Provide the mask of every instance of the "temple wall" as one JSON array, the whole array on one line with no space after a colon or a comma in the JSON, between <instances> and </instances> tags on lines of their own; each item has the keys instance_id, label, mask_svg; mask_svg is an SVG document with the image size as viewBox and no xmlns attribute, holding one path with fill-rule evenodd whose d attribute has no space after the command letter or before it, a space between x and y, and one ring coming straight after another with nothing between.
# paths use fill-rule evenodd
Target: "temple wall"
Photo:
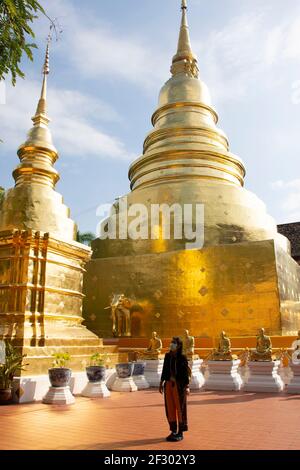
<instances>
[{"instance_id":1,"label":"temple wall","mask_svg":"<svg viewBox=\"0 0 300 470\"><path fill-rule=\"evenodd\" d=\"M176 334L181 334L183 329L188 328L194 336L216 337L224 328L229 336L255 336L258 328L265 327L268 334L281 336L283 319L285 331L291 332L298 328L298 318L287 313L281 314L280 285L276 264L275 244L273 240L267 241L218 246L199 250L186 250L167 253L99 259L92 259L87 266L87 272L84 278L84 317L89 328L101 337L112 337L110 309L104 309L109 305L111 293L124 294L133 300L132 317L132 337L149 337L153 329L163 337L168 338ZM283 265L292 259L285 253ZM289 329L285 326L290 322ZM299 296L299 282L297 290ZM296 305L292 297L291 302Z\"/></svg>"}]
</instances>

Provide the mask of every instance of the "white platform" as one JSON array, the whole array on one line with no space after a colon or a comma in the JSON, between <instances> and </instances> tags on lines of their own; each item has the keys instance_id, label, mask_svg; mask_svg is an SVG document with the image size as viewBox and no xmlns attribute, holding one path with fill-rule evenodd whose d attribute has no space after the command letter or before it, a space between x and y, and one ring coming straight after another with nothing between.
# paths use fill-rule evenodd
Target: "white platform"
<instances>
[{"instance_id":1,"label":"white platform","mask_svg":"<svg viewBox=\"0 0 300 470\"><path fill-rule=\"evenodd\" d=\"M149 360L143 361L141 362L145 362L145 372L144 374L146 379L150 386L151 387L159 387L164 360L163 359L159 359L157 360Z\"/></svg>"},{"instance_id":2,"label":"white platform","mask_svg":"<svg viewBox=\"0 0 300 470\"><path fill-rule=\"evenodd\" d=\"M240 360L235 360L231 361L207 361L209 374L204 385L205 390L211 390L234 391L239 391L243 385L243 381L238 371Z\"/></svg>"},{"instance_id":3,"label":"white platform","mask_svg":"<svg viewBox=\"0 0 300 470\"><path fill-rule=\"evenodd\" d=\"M192 376L190 380L189 388L192 390L201 389L205 383L205 379L201 369L203 361L202 359L194 359L190 361L189 362L189 368L190 366L192 372Z\"/></svg>"},{"instance_id":4,"label":"white platform","mask_svg":"<svg viewBox=\"0 0 300 470\"><path fill-rule=\"evenodd\" d=\"M278 372L284 384L287 385L291 382L293 375L292 371L290 366L285 367L282 365L280 365L279 368Z\"/></svg>"},{"instance_id":5,"label":"white platform","mask_svg":"<svg viewBox=\"0 0 300 470\"><path fill-rule=\"evenodd\" d=\"M268 361L270 362L256 361L258 362L252 361L248 362L249 372L249 377L247 382L245 385L244 391L253 392L269 392L276 393L281 392L284 388L284 384L281 378L278 373L278 370L280 363L279 359L278 361Z\"/></svg>"},{"instance_id":6,"label":"white platform","mask_svg":"<svg viewBox=\"0 0 300 470\"><path fill-rule=\"evenodd\" d=\"M292 372L292 376L287 388L287 393L294 394L300 394L300 364L296 364L290 363L290 367Z\"/></svg>"},{"instance_id":7,"label":"white platform","mask_svg":"<svg viewBox=\"0 0 300 470\"><path fill-rule=\"evenodd\" d=\"M69 386L65 386L67 387L49 387L48 391L44 397L43 398L42 402L46 404L61 405L71 405L75 403L75 398L72 394Z\"/></svg>"},{"instance_id":8,"label":"white platform","mask_svg":"<svg viewBox=\"0 0 300 470\"><path fill-rule=\"evenodd\" d=\"M106 385L109 390L112 390L112 387L115 381L116 381L117 375L116 371L114 369L114 372L110 374L108 378L106 380Z\"/></svg>"},{"instance_id":9,"label":"white platform","mask_svg":"<svg viewBox=\"0 0 300 470\"><path fill-rule=\"evenodd\" d=\"M44 375L32 376L27 376L19 378L15 378L13 383L14 397L13 395L14 402L21 403L25 403L37 401L41 401L48 391L50 385L48 373ZM80 395L82 391L86 385L88 381L87 376L85 371L81 372L73 372L69 386L71 391L73 395Z\"/></svg>"},{"instance_id":10,"label":"white platform","mask_svg":"<svg viewBox=\"0 0 300 470\"><path fill-rule=\"evenodd\" d=\"M247 365L243 365L245 366L239 366L238 371L244 383L246 383L248 379L249 375L249 369Z\"/></svg>"},{"instance_id":11,"label":"white platform","mask_svg":"<svg viewBox=\"0 0 300 470\"><path fill-rule=\"evenodd\" d=\"M138 390L137 386L136 385L133 380L133 377L125 378L119 378L117 377L114 382L111 388L113 391L122 392L134 392Z\"/></svg>"},{"instance_id":12,"label":"white platform","mask_svg":"<svg viewBox=\"0 0 300 470\"><path fill-rule=\"evenodd\" d=\"M111 396L111 395L104 381L100 381L102 382L91 383L93 382L88 382L81 394L82 396L90 398L107 398Z\"/></svg>"},{"instance_id":13,"label":"white platform","mask_svg":"<svg viewBox=\"0 0 300 470\"><path fill-rule=\"evenodd\" d=\"M142 390L150 388L150 386L144 375L135 375L137 376L133 376L134 383L135 383L138 389L138 390Z\"/></svg>"},{"instance_id":14,"label":"white platform","mask_svg":"<svg viewBox=\"0 0 300 470\"><path fill-rule=\"evenodd\" d=\"M50 384L48 374L43 375L16 378L14 380L13 386L14 392L14 401L18 403L25 403L38 401L42 401L49 388ZM73 395L80 395L88 383L88 379L85 371L80 372L73 372L69 386ZM106 384L112 383L116 377L115 369L107 369L106 374Z\"/></svg>"}]
</instances>

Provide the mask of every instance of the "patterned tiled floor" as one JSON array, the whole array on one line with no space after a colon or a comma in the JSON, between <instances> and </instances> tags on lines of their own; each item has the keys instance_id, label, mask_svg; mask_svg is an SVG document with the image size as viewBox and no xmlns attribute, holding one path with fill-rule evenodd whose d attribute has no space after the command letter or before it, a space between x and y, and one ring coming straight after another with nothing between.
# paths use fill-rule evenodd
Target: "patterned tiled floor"
<instances>
[{"instance_id":1,"label":"patterned tiled floor","mask_svg":"<svg viewBox=\"0 0 300 470\"><path fill-rule=\"evenodd\" d=\"M143 449L150 450L185 449L189 450L204 449L300 449L299 416L300 396L240 393L191 392L188 405L190 430L183 441L178 443L166 443L165 436L169 433L164 413L163 397L155 389L129 393L112 393L112 398L92 400L85 398L77 398L75 405L68 407L57 407L41 404L13 405L0 407L0 426L1 432L0 449L99 449L112 450Z\"/></svg>"}]
</instances>

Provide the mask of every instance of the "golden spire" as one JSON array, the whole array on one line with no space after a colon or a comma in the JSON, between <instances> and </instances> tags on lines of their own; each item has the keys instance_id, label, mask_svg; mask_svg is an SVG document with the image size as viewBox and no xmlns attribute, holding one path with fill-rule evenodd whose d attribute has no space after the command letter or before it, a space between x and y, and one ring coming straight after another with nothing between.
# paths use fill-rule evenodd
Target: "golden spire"
<instances>
[{"instance_id":1,"label":"golden spire","mask_svg":"<svg viewBox=\"0 0 300 470\"><path fill-rule=\"evenodd\" d=\"M46 103L47 95L47 74L48 76L50 70L49 67L49 53L51 37L50 34L48 37L46 51L44 64L43 69L43 80L41 94L38 104L35 116L31 119L34 123L35 124L39 124L46 119L48 124L49 120L46 115L47 113L47 101Z\"/></svg>"},{"instance_id":2,"label":"golden spire","mask_svg":"<svg viewBox=\"0 0 300 470\"><path fill-rule=\"evenodd\" d=\"M42 72L43 78L41 93L38 103L35 115L32 118L34 125L30 131L26 142L29 142L33 145L40 146L41 140L42 137L43 145L47 144L53 146L52 142L52 138L48 126L50 120L47 115L47 77L49 74L50 69L49 66L49 57L50 43L52 39L51 29L47 39L47 44L44 63Z\"/></svg>"},{"instance_id":3,"label":"golden spire","mask_svg":"<svg viewBox=\"0 0 300 470\"><path fill-rule=\"evenodd\" d=\"M178 183L180 179L187 181L194 182L198 179L204 181L220 181L240 186L244 185L245 168L240 158L229 151L229 142L224 132L217 127L218 116L212 105L209 91L206 85L198 76L198 71L197 59L191 47L187 17L187 0L181 0L182 17L177 52L173 59L171 70L172 76L164 85L160 91L158 107L152 117L153 130L147 136L144 142L143 154L131 164L129 171L129 178L133 190L152 185L159 185L163 183Z\"/></svg>"},{"instance_id":4,"label":"golden spire","mask_svg":"<svg viewBox=\"0 0 300 470\"><path fill-rule=\"evenodd\" d=\"M185 73L191 77L198 78L198 74L199 70L197 64L197 58L192 50L190 39L188 22L187 17L187 0L182 0L181 8L182 12L182 17L180 30L177 51L176 55L173 58L171 70L171 74L175 75L179 73Z\"/></svg>"},{"instance_id":5,"label":"golden spire","mask_svg":"<svg viewBox=\"0 0 300 470\"><path fill-rule=\"evenodd\" d=\"M43 79L41 93L38 103L35 115L32 117L33 125L27 136L26 142L19 147L18 151L18 155L22 163L14 170L13 175L17 184L26 181L28 183L34 180L44 184L54 186L59 178L58 172L52 167L58 156L57 151L53 144L50 130L48 126L50 120L47 114L47 77L49 73L49 51L52 38L51 29L47 39L47 44L43 69Z\"/></svg>"}]
</instances>

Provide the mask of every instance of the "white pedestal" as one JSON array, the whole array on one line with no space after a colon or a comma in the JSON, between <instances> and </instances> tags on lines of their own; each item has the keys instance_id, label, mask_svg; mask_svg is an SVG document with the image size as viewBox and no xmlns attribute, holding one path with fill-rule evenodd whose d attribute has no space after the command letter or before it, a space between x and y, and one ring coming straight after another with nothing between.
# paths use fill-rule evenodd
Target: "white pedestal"
<instances>
[{"instance_id":1,"label":"white pedestal","mask_svg":"<svg viewBox=\"0 0 300 470\"><path fill-rule=\"evenodd\" d=\"M46 404L63 405L70 405L75 403L75 399L70 390L70 386L64 387L53 387L51 386L46 394L43 399L42 402Z\"/></svg>"},{"instance_id":2,"label":"white pedestal","mask_svg":"<svg viewBox=\"0 0 300 470\"><path fill-rule=\"evenodd\" d=\"M247 365L243 365L245 366L239 366L238 371L238 372L240 375L244 383L246 383L248 379L249 375L249 370Z\"/></svg>"},{"instance_id":3,"label":"white pedestal","mask_svg":"<svg viewBox=\"0 0 300 470\"><path fill-rule=\"evenodd\" d=\"M115 368L109 375L106 379L106 385L109 390L112 390L112 387L117 377L117 372L116 374Z\"/></svg>"},{"instance_id":4,"label":"white pedestal","mask_svg":"<svg viewBox=\"0 0 300 470\"><path fill-rule=\"evenodd\" d=\"M234 360L232 361L208 361L208 369L209 375L206 381L204 386L205 390L237 391L241 389L243 385L242 379L238 371L240 360Z\"/></svg>"},{"instance_id":5,"label":"white pedestal","mask_svg":"<svg viewBox=\"0 0 300 470\"><path fill-rule=\"evenodd\" d=\"M288 385L291 381L293 374L290 366L286 367L285 367L282 365L280 365L279 370L278 372L282 380L285 385Z\"/></svg>"},{"instance_id":6,"label":"white pedestal","mask_svg":"<svg viewBox=\"0 0 300 470\"><path fill-rule=\"evenodd\" d=\"M85 397L92 398L107 398L111 395L104 381L100 382L88 382L81 394Z\"/></svg>"},{"instance_id":7,"label":"white pedestal","mask_svg":"<svg viewBox=\"0 0 300 470\"><path fill-rule=\"evenodd\" d=\"M280 360L276 361L268 361L270 362L256 361L258 362L252 361L248 362L249 372L249 377L244 389L245 391L250 392L272 392L276 393L281 392L284 388L284 384L281 378L278 373L278 368L280 364Z\"/></svg>"},{"instance_id":8,"label":"white pedestal","mask_svg":"<svg viewBox=\"0 0 300 470\"><path fill-rule=\"evenodd\" d=\"M13 398L15 403L26 403L38 401L41 401L48 391L50 386L48 373L43 375L18 377L14 379L13 386L14 393ZM88 380L85 372L72 372L71 380L69 385L71 391L73 395L79 395L87 384Z\"/></svg>"},{"instance_id":9,"label":"white pedestal","mask_svg":"<svg viewBox=\"0 0 300 470\"><path fill-rule=\"evenodd\" d=\"M190 381L189 388L192 390L200 389L204 386L205 381L204 377L201 371L201 368L203 361L202 359L196 359L189 361L189 367L191 368L192 374Z\"/></svg>"},{"instance_id":10,"label":"white pedestal","mask_svg":"<svg viewBox=\"0 0 300 470\"><path fill-rule=\"evenodd\" d=\"M152 387L159 387L164 360L163 359L159 359L157 360L146 360L145 371L145 377L151 388Z\"/></svg>"},{"instance_id":11,"label":"white pedestal","mask_svg":"<svg viewBox=\"0 0 300 470\"><path fill-rule=\"evenodd\" d=\"M133 376L133 378L134 382L138 389L139 390L147 389L150 388L150 384L149 384L144 375L136 375L138 376Z\"/></svg>"},{"instance_id":12,"label":"white pedestal","mask_svg":"<svg viewBox=\"0 0 300 470\"><path fill-rule=\"evenodd\" d=\"M138 390L137 386L136 385L133 380L133 377L125 378L119 378L117 377L111 388L113 391L124 392L133 392Z\"/></svg>"},{"instance_id":13,"label":"white pedestal","mask_svg":"<svg viewBox=\"0 0 300 470\"><path fill-rule=\"evenodd\" d=\"M295 364L291 363L290 366L292 373L292 377L289 384L288 385L287 389L287 393L294 394L300 394L300 364Z\"/></svg>"}]
</instances>

